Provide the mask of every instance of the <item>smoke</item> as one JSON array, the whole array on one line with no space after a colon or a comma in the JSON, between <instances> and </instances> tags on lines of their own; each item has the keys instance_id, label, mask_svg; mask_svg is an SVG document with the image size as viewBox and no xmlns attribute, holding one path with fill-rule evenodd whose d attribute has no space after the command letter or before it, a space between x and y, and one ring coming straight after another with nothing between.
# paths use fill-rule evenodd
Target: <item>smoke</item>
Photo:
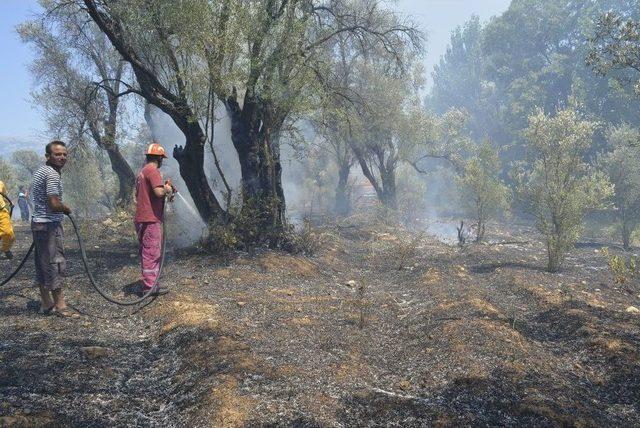
<instances>
[{"instance_id":1,"label":"smoke","mask_svg":"<svg viewBox=\"0 0 640 428\"><path fill-rule=\"evenodd\" d=\"M442 242L450 245L454 245L458 242L457 231L456 227L453 223L436 220L428 222L426 229L427 233Z\"/></svg>"},{"instance_id":2,"label":"smoke","mask_svg":"<svg viewBox=\"0 0 640 428\"><path fill-rule=\"evenodd\" d=\"M176 197L173 203L168 204L166 220L168 228L168 238L171 245L180 248L191 246L199 241L203 236L206 230L206 225L201 219L199 215L194 215L195 206L186 186L179 173L179 165L171 154L175 145L184 145L184 135L175 124L169 116L154 106L147 105L145 109L145 120L150 130L153 140L162 145L167 152L168 158L164 160L160 171L164 179L170 179L179 192L180 197Z\"/></svg>"},{"instance_id":3,"label":"smoke","mask_svg":"<svg viewBox=\"0 0 640 428\"><path fill-rule=\"evenodd\" d=\"M319 144L315 144L318 138L312 126L306 121L301 120L295 124L300 137L304 139L303 144L288 136L281 139L281 151L282 179L287 209L287 216L290 223L297 225L301 223L303 219L314 217L326 214L331 203L335 186L336 172L331 170L331 163L326 153L318 149Z\"/></svg>"},{"instance_id":4,"label":"smoke","mask_svg":"<svg viewBox=\"0 0 640 428\"><path fill-rule=\"evenodd\" d=\"M424 168L430 172L424 175L424 179L427 184L427 191L425 195L426 205L426 209L424 213L424 217L426 225L426 232L441 242L451 245L457 244L458 240L458 235L457 228L465 215L460 211L460 194L455 179L455 173L447 166L436 160L425 162ZM465 225L465 234L470 236L471 230Z\"/></svg>"}]
</instances>

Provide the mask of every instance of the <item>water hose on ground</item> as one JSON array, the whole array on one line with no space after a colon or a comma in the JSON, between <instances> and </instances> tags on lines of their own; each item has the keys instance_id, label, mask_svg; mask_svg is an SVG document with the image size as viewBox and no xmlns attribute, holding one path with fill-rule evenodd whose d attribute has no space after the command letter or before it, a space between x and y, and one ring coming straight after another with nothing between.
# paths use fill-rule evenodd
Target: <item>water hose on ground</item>
<instances>
[{"instance_id":1,"label":"water hose on ground","mask_svg":"<svg viewBox=\"0 0 640 428\"><path fill-rule=\"evenodd\" d=\"M16 269L6 278L1 282L0 283L0 287L3 286L9 282L22 268L26 262L33 250L35 245L36 244L32 243L26 254Z\"/></svg>"},{"instance_id":2,"label":"water hose on ground","mask_svg":"<svg viewBox=\"0 0 640 428\"><path fill-rule=\"evenodd\" d=\"M85 271L93 288L106 300L111 303L121 306L133 306L139 304L155 293L163 269L166 253L165 236L166 238L166 224L163 220L161 246L161 257L157 276L152 287L136 300L128 301L119 300L109 295L100 288L94 278L89 267L83 239L77 226L75 219L72 215L67 215L72 224L80 250L82 260ZM22 260L16 270L0 283L0 287L7 283L21 270L34 248L35 243L32 243L27 253ZM166 202L163 208L163 219L166 212Z\"/></svg>"},{"instance_id":3,"label":"water hose on ground","mask_svg":"<svg viewBox=\"0 0 640 428\"><path fill-rule=\"evenodd\" d=\"M157 289L159 280L163 269L166 252L165 238L166 240L166 224L163 220L161 246L161 255L158 273L152 287L136 300L128 301L119 300L109 295L100 288L94 278L89 267L83 240L74 218L72 215L67 215L72 224L77 239L78 245L80 249L81 257L85 271L93 288L106 300L111 303L121 306L133 306L142 302L155 293ZM166 210L167 209L163 208L163 217ZM166 202L163 206L166 207Z\"/></svg>"}]
</instances>

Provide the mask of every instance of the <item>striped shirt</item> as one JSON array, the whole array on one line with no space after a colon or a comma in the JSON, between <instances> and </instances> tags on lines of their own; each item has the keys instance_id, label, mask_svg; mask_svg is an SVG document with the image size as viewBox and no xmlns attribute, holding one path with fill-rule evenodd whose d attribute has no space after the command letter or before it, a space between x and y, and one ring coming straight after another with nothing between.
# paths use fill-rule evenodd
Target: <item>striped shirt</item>
<instances>
[{"instance_id":1,"label":"striped shirt","mask_svg":"<svg viewBox=\"0 0 640 428\"><path fill-rule=\"evenodd\" d=\"M48 201L48 196L57 196L62 201L63 188L60 175L54 168L48 165L43 165L37 169L33 176L31 195L33 202L33 208L32 221L37 223L60 222L64 219L64 213L54 213L49 206Z\"/></svg>"}]
</instances>

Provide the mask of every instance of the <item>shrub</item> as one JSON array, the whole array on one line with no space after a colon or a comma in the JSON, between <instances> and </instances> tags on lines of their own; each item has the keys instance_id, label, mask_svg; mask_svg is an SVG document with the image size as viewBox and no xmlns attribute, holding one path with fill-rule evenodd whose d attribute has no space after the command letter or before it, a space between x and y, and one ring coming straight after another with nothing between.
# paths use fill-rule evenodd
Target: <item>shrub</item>
<instances>
[{"instance_id":1,"label":"shrub","mask_svg":"<svg viewBox=\"0 0 640 428\"><path fill-rule=\"evenodd\" d=\"M530 167L517 172L516 177L519 182L519 190L527 206L536 219L536 226L545 237L548 256L548 271L553 272L558 271L564 260L567 251L574 245L580 234L584 217L588 210L599 207L613 192L612 186L604 174L594 171L584 161L585 153L590 146L596 124L582 119L574 108L568 108L557 112L552 118L541 110L529 117L529 126L525 132L531 157Z\"/></svg>"},{"instance_id":2,"label":"shrub","mask_svg":"<svg viewBox=\"0 0 640 428\"><path fill-rule=\"evenodd\" d=\"M499 176L501 169L501 163L498 151L491 146L490 142L486 139L480 146L476 155L465 163L463 170L457 181L462 190L461 195L462 206L475 217L477 234L475 241L479 242L483 240L487 221L495 217L502 211L508 209L509 189L502 181Z\"/></svg>"},{"instance_id":3,"label":"shrub","mask_svg":"<svg viewBox=\"0 0 640 428\"><path fill-rule=\"evenodd\" d=\"M603 255L606 257L608 266L610 271L614 277L614 282L617 284L637 284L640 276L640 258L634 255L627 258L617 255L611 254L607 247L602 250Z\"/></svg>"},{"instance_id":4,"label":"shrub","mask_svg":"<svg viewBox=\"0 0 640 428\"><path fill-rule=\"evenodd\" d=\"M627 125L622 125L608 131L608 140L613 149L604 159L604 165L610 180L614 185L613 201L623 246L626 251L630 248L632 235L640 222L640 149L637 144L640 140L640 131Z\"/></svg>"}]
</instances>

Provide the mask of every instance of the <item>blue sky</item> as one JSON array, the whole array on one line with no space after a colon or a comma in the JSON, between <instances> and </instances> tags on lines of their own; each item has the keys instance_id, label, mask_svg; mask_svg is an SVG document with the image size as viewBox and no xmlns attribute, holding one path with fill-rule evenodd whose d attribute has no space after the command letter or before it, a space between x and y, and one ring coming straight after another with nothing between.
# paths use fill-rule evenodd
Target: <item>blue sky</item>
<instances>
[{"instance_id":1,"label":"blue sky","mask_svg":"<svg viewBox=\"0 0 640 428\"><path fill-rule=\"evenodd\" d=\"M3 101L0 105L0 145L3 140L16 139L35 140L44 133L44 123L39 112L32 104L30 94L32 79L29 73L28 66L32 59L32 55L28 47L21 42L15 30L16 25L30 18L39 9L36 0L0 0L0 50L1 54L0 73L0 92L3 96Z\"/></svg>"},{"instance_id":2,"label":"blue sky","mask_svg":"<svg viewBox=\"0 0 640 428\"><path fill-rule=\"evenodd\" d=\"M426 47L425 63L428 76L428 85L431 85L431 72L434 66L445 52L450 39L451 31L468 20L471 15L478 15L483 23L488 21L490 17L501 14L508 9L511 0L397 0L396 7L415 22L420 25L422 30L426 31L428 39Z\"/></svg>"},{"instance_id":3,"label":"blue sky","mask_svg":"<svg viewBox=\"0 0 640 428\"><path fill-rule=\"evenodd\" d=\"M28 68L32 55L28 47L20 42L15 30L16 25L30 18L39 9L36 0L0 0L0 50L2 59L0 66L0 92L4 97L4 102L0 103L0 142L15 139L31 141L46 138L45 125L38 110L32 103L30 95L32 80ZM457 26L462 24L473 14L479 15L482 21L487 21L491 16L505 12L511 0L398 0L395 7L409 16L428 33L427 53L425 61L429 78L432 69L446 49L451 31Z\"/></svg>"}]
</instances>

